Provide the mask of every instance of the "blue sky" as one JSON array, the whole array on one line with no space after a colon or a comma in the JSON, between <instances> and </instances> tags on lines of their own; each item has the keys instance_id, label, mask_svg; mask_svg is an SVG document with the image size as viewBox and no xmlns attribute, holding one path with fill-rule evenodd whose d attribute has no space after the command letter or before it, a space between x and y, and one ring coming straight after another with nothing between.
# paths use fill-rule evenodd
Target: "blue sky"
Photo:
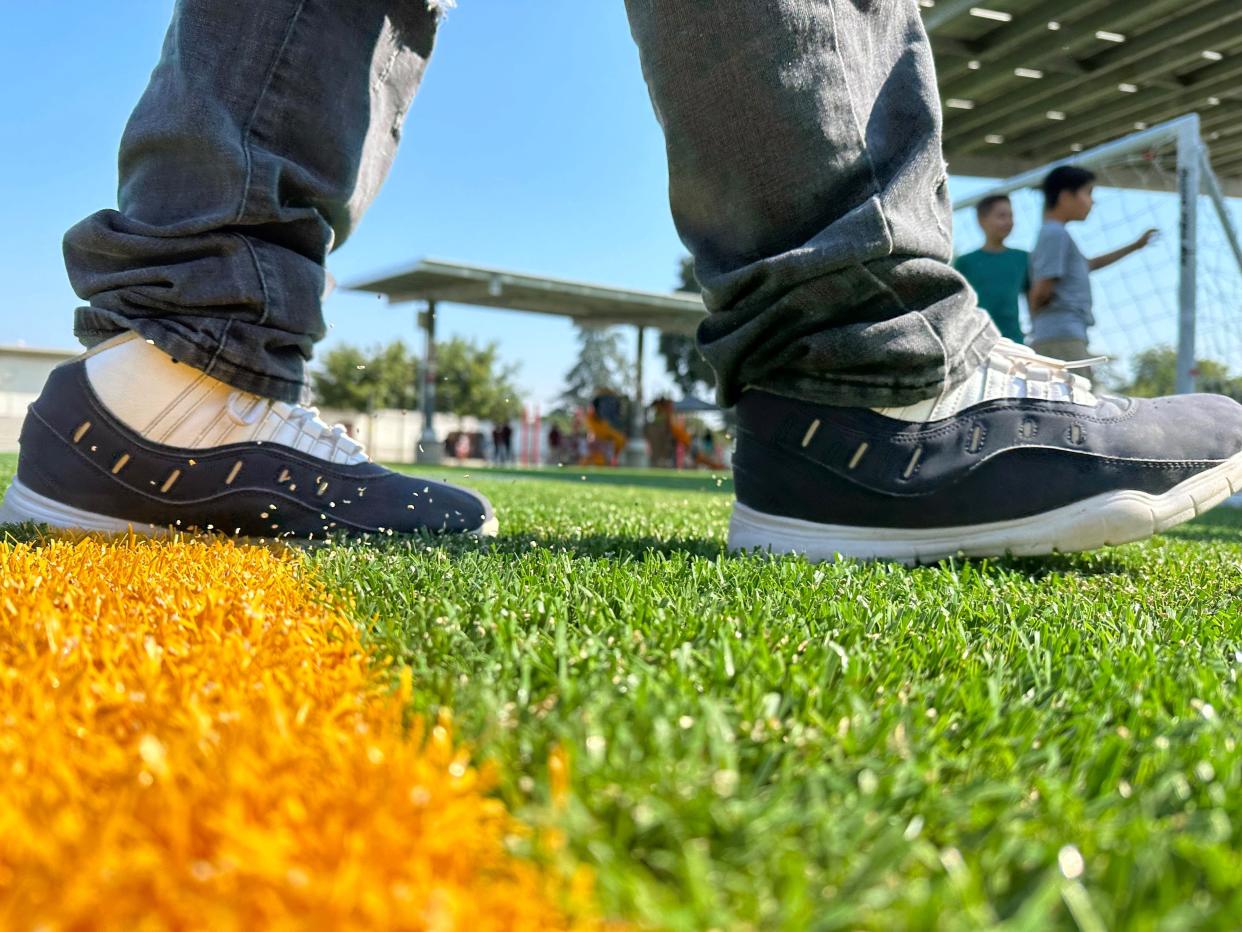
<instances>
[{"instance_id":1,"label":"blue sky","mask_svg":"<svg viewBox=\"0 0 1242 932\"><path fill-rule=\"evenodd\" d=\"M331 257L330 271L342 283L428 255L640 288L671 289L682 249L669 216L662 140L648 101L621 2L467 0L448 17L426 79L406 126L403 147L382 194L352 238ZM124 4L63 0L50 7L6 0L4 55L0 59L0 163L10 220L0 228L0 259L9 291L0 324L0 343L72 347L71 310L79 303L65 280L59 244L64 230L86 214L115 204L117 145L126 119L154 64L172 4L169 0L124 0ZM537 399L555 395L576 351L573 327L557 319L451 307L441 314L443 333L500 341L504 357L523 365L519 381ZM421 346L412 331L413 310L338 291L326 305L333 328L329 340L371 344L401 335ZM652 364L653 388L662 367Z\"/></svg>"},{"instance_id":2,"label":"blue sky","mask_svg":"<svg viewBox=\"0 0 1242 932\"><path fill-rule=\"evenodd\" d=\"M331 259L330 271L344 283L428 256L647 289L671 289L682 249L669 216L662 138L651 111L620 0L539 0L464 0L444 25L435 57L406 127L404 144L387 184L358 231ZM3 0L6 41L0 67L0 169L10 220L0 227L0 266L9 290L0 319L0 343L72 347L71 316L77 301L65 279L60 251L62 232L87 213L115 204L115 151L126 119L158 54L172 0L124 0L124 4L61 0L53 5ZM500 342L505 359L521 364L519 382L533 401L554 398L576 352L573 327L556 319L450 306L441 315L443 333ZM377 343L401 336L421 346L412 329L413 310L338 291L327 303L332 342ZM660 364L649 360L649 390L665 385ZM978 183L954 178L954 193L962 194Z\"/></svg>"}]
</instances>

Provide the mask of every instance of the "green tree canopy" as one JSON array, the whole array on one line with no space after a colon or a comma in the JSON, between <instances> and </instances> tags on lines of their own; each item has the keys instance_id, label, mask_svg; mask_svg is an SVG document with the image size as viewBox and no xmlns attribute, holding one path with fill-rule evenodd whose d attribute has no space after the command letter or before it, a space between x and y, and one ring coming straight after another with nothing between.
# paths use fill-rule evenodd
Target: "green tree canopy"
<instances>
[{"instance_id":1,"label":"green tree canopy","mask_svg":"<svg viewBox=\"0 0 1242 932\"><path fill-rule=\"evenodd\" d=\"M1121 393L1143 397L1156 397L1173 394L1176 390L1177 352L1169 347L1154 347L1137 354L1132 361L1132 379L1120 387ZM1215 360L1203 359L1197 362L1198 373L1197 382L1199 391L1222 394L1242 401L1242 377L1232 375L1225 364Z\"/></svg>"},{"instance_id":2,"label":"green tree canopy","mask_svg":"<svg viewBox=\"0 0 1242 932\"><path fill-rule=\"evenodd\" d=\"M616 328L579 327L578 335L579 347L578 359L566 376L566 386L560 398L563 403L572 408L585 407L600 390L607 390L626 395L630 389L629 363L623 351L621 337Z\"/></svg>"},{"instance_id":3,"label":"green tree canopy","mask_svg":"<svg viewBox=\"0 0 1242 932\"><path fill-rule=\"evenodd\" d=\"M316 400L326 407L361 412L383 409L415 410L419 404L423 370L422 361L400 340L387 345L366 349L346 344L335 347L324 354L311 377ZM496 343L480 346L471 341L454 338L437 344L437 388L436 407L438 411L491 420L503 420L516 416L521 410L520 393L514 385L515 368L501 362Z\"/></svg>"},{"instance_id":4,"label":"green tree canopy","mask_svg":"<svg viewBox=\"0 0 1242 932\"><path fill-rule=\"evenodd\" d=\"M437 344L437 360L436 408L441 411L493 421L509 420L521 413L520 393L513 383L517 368L500 361L498 345L494 342L480 346L469 340L455 338Z\"/></svg>"},{"instance_id":5,"label":"green tree canopy","mask_svg":"<svg viewBox=\"0 0 1242 932\"><path fill-rule=\"evenodd\" d=\"M321 357L318 368L312 372L312 387L317 400L322 406L357 412L364 412L386 408L408 410L417 408L422 369L421 360L400 340L387 345L365 349L344 343L331 349Z\"/></svg>"}]
</instances>

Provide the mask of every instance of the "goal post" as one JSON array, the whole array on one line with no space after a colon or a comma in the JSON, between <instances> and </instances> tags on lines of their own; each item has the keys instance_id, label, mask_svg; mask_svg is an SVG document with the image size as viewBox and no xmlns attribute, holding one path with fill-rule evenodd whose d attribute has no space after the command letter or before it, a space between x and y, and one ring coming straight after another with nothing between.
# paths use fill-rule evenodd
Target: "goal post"
<instances>
[{"instance_id":1,"label":"goal post","mask_svg":"<svg viewBox=\"0 0 1242 932\"><path fill-rule=\"evenodd\" d=\"M1049 171L1064 164L1088 168L1097 175L1097 207L1090 219L1075 228L1074 236L1087 254L1101 254L1131 241L1147 228L1157 228L1162 235L1154 245L1093 277L1098 325L1092 336L1093 347L1127 366L1144 350L1168 347L1176 352L1176 391L1195 391L1202 359L1242 370L1242 240L1238 235L1239 219L1212 170L1210 151L1202 139L1199 114L1189 114L1030 170L955 201L955 239L959 253L976 247L982 240L972 209L986 197L1005 193L1014 201L1015 228L1010 245L1030 250L1042 224L1043 206L1038 188Z\"/></svg>"},{"instance_id":2,"label":"goal post","mask_svg":"<svg viewBox=\"0 0 1242 932\"><path fill-rule=\"evenodd\" d=\"M1198 215L1203 172L1202 146L1198 114L1192 114L1183 118L1177 128L1176 148L1180 227L1177 364L1176 389L1177 393L1190 393L1195 390L1197 381L1196 309L1198 286Z\"/></svg>"}]
</instances>

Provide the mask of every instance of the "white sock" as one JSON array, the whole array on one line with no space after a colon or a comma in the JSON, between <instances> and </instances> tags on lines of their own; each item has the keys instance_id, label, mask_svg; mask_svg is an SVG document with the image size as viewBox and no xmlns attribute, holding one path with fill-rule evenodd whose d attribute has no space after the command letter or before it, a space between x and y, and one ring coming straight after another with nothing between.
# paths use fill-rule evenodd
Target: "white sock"
<instances>
[{"instance_id":1,"label":"white sock","mask_svg":"<svg viewBox=\"0 0 1242 932\"><path fill-rule=\"evenodd\" d=\"M970 407L989 401L1006 398L1034 398L1093 406L1099 403L1088 379L1076 374L1071 370L1107 361L1105 356L1073 362L1066 362L1039 355L1029 348L1003 338L964 383L934 397L906 406L873 409L887 417L915 423L924 423L951 417Z\"/></svg>"},{"instance_id":2,"label":"white sock","mask_svg":"<svg viewBox=\"0 0 1242 932\"><path fill-rule=\"evenodd\" d=\"M174 359L132 331L104 343L84 355L89 384L109 411L126 425L152 442L179 448L203 449L241 442L278 443L330 462L349 465L368 461L363 447L348 436L340 425L331 427L319 419L317 409L274 401L238 389Z\"/></svg>"}]
</instances>

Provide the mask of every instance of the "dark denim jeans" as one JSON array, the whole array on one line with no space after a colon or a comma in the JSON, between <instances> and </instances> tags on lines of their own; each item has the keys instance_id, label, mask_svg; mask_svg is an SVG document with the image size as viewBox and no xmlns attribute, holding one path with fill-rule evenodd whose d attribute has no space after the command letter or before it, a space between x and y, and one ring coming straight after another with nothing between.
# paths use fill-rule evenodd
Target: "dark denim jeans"
<instances>
[{"instance_id":1,"label":"dark denim jeans","mask_svg":"<svg viewBox=\"0 0 1242 932\"><path fill-rule=\"evenodd\" d=\"M940 116L932 57L914 0L627 0L631 24L668 151L672 212L712 311L700 330L700 347L717 372L721 398L731 405L746 385L829 404L882 406L915 402L958 380L985 355L998 336L962 278L949 266L951 213L940 146ZM130 328L180 359L240 388L290 402L299 396L314 343L326 332L321 309L327 253L346 238L383 182L397 148L402 122L431 54L441 4L417 0L179 0L152 80L129 122L121 143L119 208L92 215L66 233L65 254L71 283L90 306L77 310L76 333L88 346Z\"/></svg>"}]
</instances>

